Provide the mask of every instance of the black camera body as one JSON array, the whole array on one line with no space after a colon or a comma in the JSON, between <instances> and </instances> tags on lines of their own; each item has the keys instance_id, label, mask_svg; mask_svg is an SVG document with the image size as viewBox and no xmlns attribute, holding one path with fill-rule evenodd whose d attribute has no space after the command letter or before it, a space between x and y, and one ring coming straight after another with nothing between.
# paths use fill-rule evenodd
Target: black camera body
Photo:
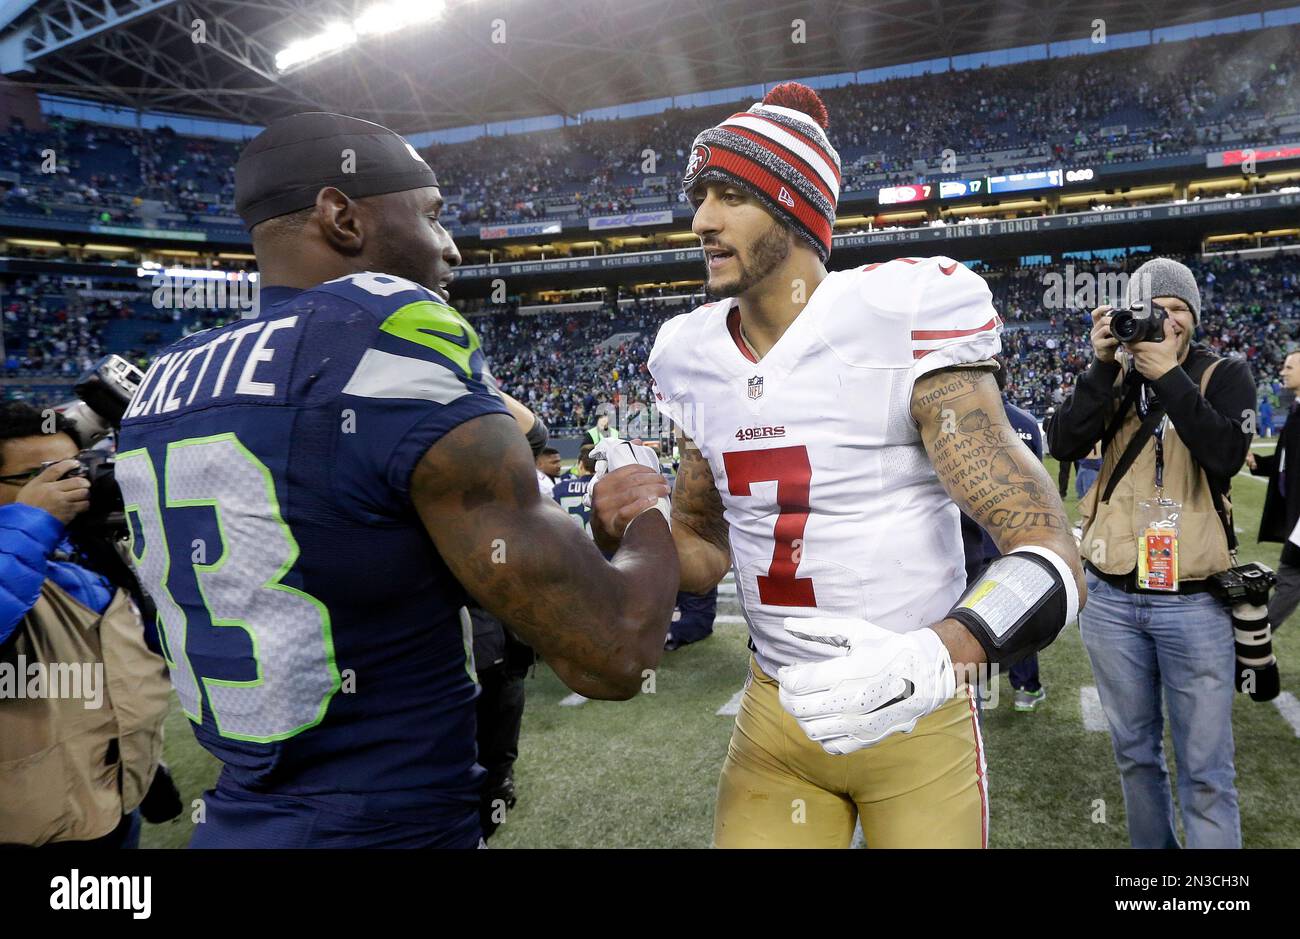
<instances>
[{"instance_id":1,"label":"black camera body","mask_svg":"<svg viewBox=\"0 0 1300 939\"><path fill-rule=\"evenodd\" d=\"M1167 312L1159 304L1152 302L1136 302L1126 309L1113 314L1110 323L1111 334L1121 343L1128 344L1143 342L1161 342L1164 338L1164 323L1168 316Z\"/></svg>"},{"instance_id":2,"label":"black camera body","mask_svg":"<svg viewBox=\"0 0 1300 939\"><path fill-rule=\"evenodd\" d=\"M127 531L123 499L115 478L115 462L112 454L103 450L87 449L79 452L76 458L79 465L66 473L60 478L85 477L90 483L90 506L85 512L75 518L69 527L72 532L113 537L124 537ZM42 470L60 460L41 464Z\"/></svg>"},{"instance_id":3,"label":"black camera body","mask_svg":"<svg viewBox=\"0 0 1300 939\"><path fill-rule=\"evenodd\" d=\"M1253 606L1267 606L1270 592L1277 582L1277 574L1265 565L1253 562L1232 568L1209 578L1210 590L1221 602L1230 607L1246 604Z\"/></svg>"},{"instance_id":4,"label":"black camera body","mask_svg":"<svg viewBox=\"0 0 1300 939\"><path fill-rule=\"evenodd\" d=\"M1270 592L1277 582L1277 575L1267 566L1254 562L1232 568L1209 578L1210 592L1229 608L1233 627L1236 659L1235 682L1238 691L1248 693L1254 701L1271 701L1279 695L1281 688L1277 661L1272 649L1272 638L1267 606Z\"/></svg>"}]
</instances>

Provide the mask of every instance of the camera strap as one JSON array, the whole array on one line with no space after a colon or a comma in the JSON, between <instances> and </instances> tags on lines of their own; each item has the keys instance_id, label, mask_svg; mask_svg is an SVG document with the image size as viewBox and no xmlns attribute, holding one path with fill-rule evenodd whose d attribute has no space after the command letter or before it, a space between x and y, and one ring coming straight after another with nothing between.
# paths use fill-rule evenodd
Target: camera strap
<instances>
[{"instance_id":1,"label":"camera strap","mask_svg":"<svg viewBox=\"0 0 1300 939\"><path fill-rule=\"evenodd\" d=\"M1114 471L1108 480L1100 501L1108 503L1118 482L1130 468L1145 445L1147 440L1166 417L1164 410L1158 400L1150 401L1144 397L1139 407L1146 412L1137 430L1117 463ZM1238 543L1233 526L1225 507L1222 494L1207 476L1212 503L1225 531L1230 552L1236 552ZM1212 353L1198 359L1187 371L1190 379L1199 386L1200 394L1205 395L1210 374L1221 359ZM1135 382L1130 388L1103 439L1103 452L1120 427L1129 406L1138 402L1142 382ZM1157 485L1160 486L1163 467L1163 440L1156 437Z\"/></svg>"},{"instance_id":2,"label":"camera strap","mask_svg":"<svg viewBox=\"0 0 1300 939\"><path fill-rule=\"evenodd\" d=\"M1165 416L1162 406L1157 402L1151 406L1125 450L1121 455L1113 473L1107 483L1101 501L1107 503L1119 481L1132 465L1157 426Z\"/></svg>"}]
</instances>

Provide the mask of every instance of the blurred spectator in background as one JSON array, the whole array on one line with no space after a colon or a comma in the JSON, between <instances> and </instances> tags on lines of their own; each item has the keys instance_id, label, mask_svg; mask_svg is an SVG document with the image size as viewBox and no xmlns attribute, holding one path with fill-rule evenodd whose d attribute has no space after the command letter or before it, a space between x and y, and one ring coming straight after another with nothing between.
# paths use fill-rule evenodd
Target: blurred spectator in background
<instances>
[{"instance_id":1,"label":"blurred spectator in background","mask_svg":"<svg viewBox=\"0 0 1300 939\"><path fill-rule=\"evenodd\" d=\"M1283 546L1277 571L1278 581L1269 603L1269 619L1274 630L1278 629L1300 604L1300 478L1300 420L1294 419L1299 405L1294 400L1274 451L1270 454L1247 453L1246 463L1253 476L1267 477L1268 483L1258 537L1259 542L1281 542ZM1293 393L1300 391L1300 350L1287 355L1281 373L1284 386Z\"/></svg>"}]
</instances>

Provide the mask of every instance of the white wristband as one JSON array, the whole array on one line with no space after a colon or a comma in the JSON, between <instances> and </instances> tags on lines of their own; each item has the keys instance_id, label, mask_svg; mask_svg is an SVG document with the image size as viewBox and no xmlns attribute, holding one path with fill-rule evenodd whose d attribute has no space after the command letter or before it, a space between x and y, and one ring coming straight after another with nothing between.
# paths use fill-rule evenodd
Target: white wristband
<instances>
[{"instance_id":1,"label":"white wristband","mask_svg":"<svg viewBox=\"0 0 1300 939\"><path fill-rule=\"evenodd\" d=\"M654 505L649 506L632 519L633 522L647 512L656 510L660 512L671 531L671 504L668 498L664 497L659 497ZM630 528L631 522L628 523Z\"/></svg>"}]
</instances>

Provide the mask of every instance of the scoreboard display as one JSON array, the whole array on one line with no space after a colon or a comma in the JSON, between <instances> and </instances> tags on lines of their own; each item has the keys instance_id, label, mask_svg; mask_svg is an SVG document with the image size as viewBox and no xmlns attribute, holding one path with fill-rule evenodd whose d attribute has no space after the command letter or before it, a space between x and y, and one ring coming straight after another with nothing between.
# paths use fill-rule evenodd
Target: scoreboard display
<instances>
[{"instance_id":1,"label":"scoreboard display","mask_svg":"<svg viewBox=\"0 0 1300 939\"><path fill-rule=\"evenodd\" d=\"M986 178L944 181L939 184L940 190L940 199L948 199L976 195L981 195L988 191Z\"/></svg>"},{"instance_id":2,"label":"scoreboard display","mask_svg":"<svg viewBox=\"0 0 1300 939\"><path fill-rule=\"evenodd\" d=\"M1053 170L1028 172L988 177L988 190L990 194L1006 193L1049 188L1058 188L1062 186L1062 172L1059 168Z\"/></svg>"},{"instance_id":3,"label":"scoreboard display","mask_svg":"<svg viewBox=\"0 0 1300 939\"><path fill-rule=\"evenodd\" d=\"M901 204L926 201L932 198L933 184L917 184L880 188L878 192L878 201L880 205Z\"/></svg>"},{"instance_id":4,"label":"scoreboard display","mask_svg":"<svg viewBox=\"0 0 1300 939\"><path fill-rule=\"evenodd\" d=\"M1062 187L1066 181L1073 183L1092 180L1095 172L1090 168L1065 171L1058 169L1028 172L971 179L948 180L935 183L924 183L878 188L877 197L880 206L923 202L935 199L943 200Z\"/></svg>"}]
</instances>

